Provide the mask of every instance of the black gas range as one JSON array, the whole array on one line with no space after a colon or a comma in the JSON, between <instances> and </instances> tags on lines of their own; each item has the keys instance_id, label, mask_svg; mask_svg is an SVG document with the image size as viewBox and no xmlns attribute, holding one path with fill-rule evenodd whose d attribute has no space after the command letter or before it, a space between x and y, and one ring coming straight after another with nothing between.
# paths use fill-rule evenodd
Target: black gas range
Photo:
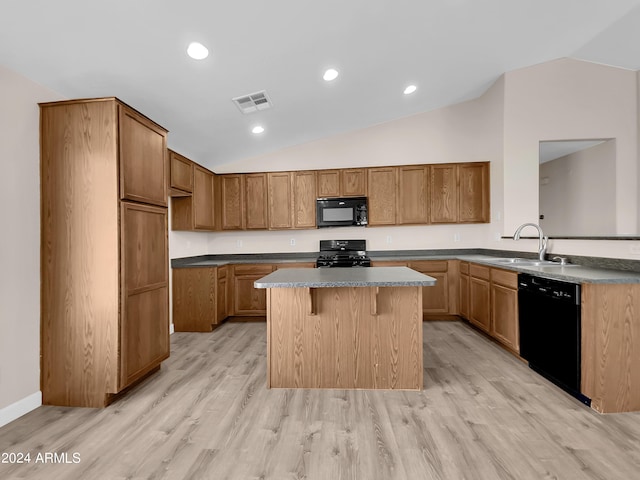
<instances>
[{"instance_id":1,"label":"black gas range","mask_svg":"<svg viewBox=\"0 0 640 480\"><path fill-rule=\"evenodd\" d=\"M366 244L366 240L320 240L320 253L315 265L320 268L331 267L370 267L371 261L365 252Z\"/></svg>"}]
</instances>

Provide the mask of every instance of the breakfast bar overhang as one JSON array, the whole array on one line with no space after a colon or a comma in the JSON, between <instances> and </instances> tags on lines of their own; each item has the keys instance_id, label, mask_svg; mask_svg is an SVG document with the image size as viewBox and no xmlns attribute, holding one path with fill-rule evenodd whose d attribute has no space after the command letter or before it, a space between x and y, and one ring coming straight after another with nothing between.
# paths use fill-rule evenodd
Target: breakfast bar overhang
<instances>
[{"instance_id":1,"label":"breakfast bar overhang","mask_svg":"<svg viewBox=\"0 0 640 480\"><path fill-rule=\"evenodd\" d=\"M291 268L278 270L256 281L255 288L267 288L267 388L401 389L406 390L421 390L423 385L422 318L422 288L436 284L435 279L406 267L372 267L368 268Z\"/></svg>"}]
</instances>

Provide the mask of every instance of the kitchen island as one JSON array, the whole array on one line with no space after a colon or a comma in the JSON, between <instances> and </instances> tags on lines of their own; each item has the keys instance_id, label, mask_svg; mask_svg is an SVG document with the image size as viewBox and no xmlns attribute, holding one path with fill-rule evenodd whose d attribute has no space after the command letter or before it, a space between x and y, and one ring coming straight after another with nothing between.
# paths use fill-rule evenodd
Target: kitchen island
<instances>
[{"instance_id":1,"label":"kitchen island","mask_svg":"<svg viewBox=\"0 0 640 480\"><path fill-rule=\"evenodd\" d=\"M255 288L267 288L267 388L407 389L418 390L423 388L422 321L422 287L435 285L436 279L405 267L373 267L365 268L289 269L278 270L256 281Z\"/></svg>"}]
</instances>

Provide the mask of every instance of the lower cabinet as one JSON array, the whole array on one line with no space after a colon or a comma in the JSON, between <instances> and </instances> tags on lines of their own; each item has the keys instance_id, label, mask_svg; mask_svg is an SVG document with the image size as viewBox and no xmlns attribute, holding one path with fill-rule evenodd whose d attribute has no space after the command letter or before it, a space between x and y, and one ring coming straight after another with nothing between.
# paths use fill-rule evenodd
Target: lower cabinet
<instances>
[{"instance_id":1,"label":"lower cabinet","mask_svg":"<svg viewBox=\"0 0 640 480\"><path fill-rule=\"evenodd\" d=\"M491 328L490 293L490 268L474 264L470 264L469 287L469 321L482 330L489 333Z\"/></svg>"},{"instance_id":2,"label":"lower cabinet","mask_svg":"<svg viewBox=\"0 0 640 480\"><path fill-rule=\"evenodd\" d=\"M465 262L460 262L459 288L460 296L459 303L460 307L459 311L460 315L474 325L490 335L514 352L519 353L518 295L517 288L517 276L516 272Z\"/></svg>"},{"instance_id":3,"label":"lower cabinet","mask_svg":"<svg viewBox=\"0 0 640 480\"><path fill-rule=\"evenodd\" d=\"M220 324L228 315L227 266L217 267L205 267L174 268L172 280L173 304L173 318L174 330L178 332L204 332L211 331L214 325Z\"/></svg>"},{"instance_id":4,"label":"lower cabinet","mask_svg":"<svg viewBox=\"0 0 640 480\"><path fill-rule=\"evenodd\" d=\"M515 272L492 268L491 273L491 333L495 338L515 352L519 354L519 339L517 273Z\"/></svg>"},{"instance_id":5,"label":"lower cabinet","mask_svg":"<svg viewBox=\"0 0 640 480\"><path fill-rule=\"evenodd\" d=\"M254 282L259 279L270 273L274 270L274 265L268 264L240 264L231 266L232 274L232 286L231 288L233 301L232 314L238 316L266 316L266 289L258 289L254 288Z\"/></svg>"}]
</instances>

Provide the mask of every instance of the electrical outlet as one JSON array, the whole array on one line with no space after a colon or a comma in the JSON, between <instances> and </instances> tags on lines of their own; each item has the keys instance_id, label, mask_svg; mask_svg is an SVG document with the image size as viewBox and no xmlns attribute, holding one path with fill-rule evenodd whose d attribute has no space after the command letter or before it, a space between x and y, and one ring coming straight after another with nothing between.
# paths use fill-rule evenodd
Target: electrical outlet
<instances>
[{"instance_id":1,"label":"electrical outlet","mask_svg":"<svg viewBox=\"0 0 640 480\"><path fill-rule=\"evenodd\" d=\"M386 238L386 242L387 244L391 244L392 242L392 238L389 234Z\"/></svg>"},{"instance_id":2,"label":"electrical outlet","mask_svg":"<svg viewBox=\"0 0 640 480\"><path fill-rule=\"evenodd\" d=\"M290 241L290 246L295 246L296 244L296 240L295 238L291 238Z\"/></svg>"},{"instance_id":3,"label":"electrical outlet","mask_svg":"<svg viewBox=\"0 0 640 480\"><path fill-rule=\"evenodd\" d=\"M629 247L629 249L630 253L636 255L640 255L640 245L633 245Z\"/></svg>"},{"instance_id":4,"label":"electrical outlet","mask_svg":"<svg viewBox=\"0 0 640 480\"><path fill-rule=\"evenodd\" d=\"M496 241L501 241L502 237L500 233L498 232L497 231L494 235L495 242Z\"/></svg>"},{"instance_id":5,"label":"electrical outlet","mask_svg":"<svg viewBox=\"0 0 640 480\"><path fill-rule=\"evenodd\" d=\"M459 242L461 240L461 236L460 233L455 233L453 237L454 242Z\"/></svg>"},{"instance_id":6,"label":"electrical outlet","mask_svg":"<svg viewBox=\"0 0 640 480\"><path fill-rule=\"evenodd\" d=\"M237 249L238 248L242 248L243 244L243 241L239 239L236 242Z\"/></svg>"}]
</instances>

